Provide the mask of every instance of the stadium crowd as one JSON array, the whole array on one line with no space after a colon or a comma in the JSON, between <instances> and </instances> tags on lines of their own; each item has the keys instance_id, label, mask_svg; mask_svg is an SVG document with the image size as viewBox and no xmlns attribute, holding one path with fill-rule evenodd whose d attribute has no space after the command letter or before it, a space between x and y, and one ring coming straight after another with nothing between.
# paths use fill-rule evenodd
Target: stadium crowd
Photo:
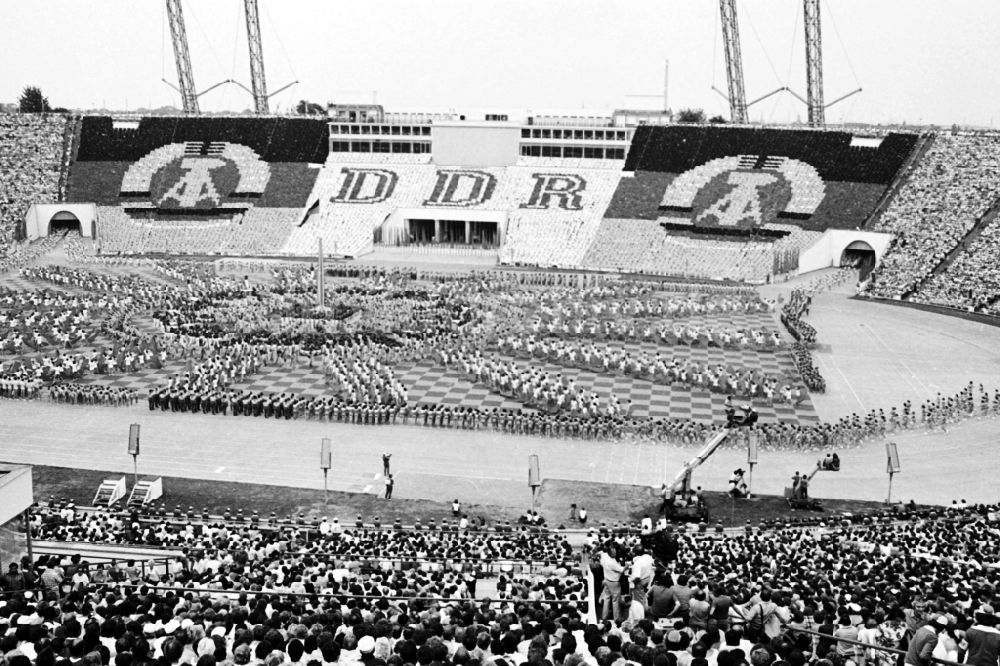
<instances>
[{"instance_id":1,"label":"stadium crowd","mask_svg":"<svg viewBox=\"0 0 1000 666\"><path fill-rule=\"evenodd\" d=\"M962 503L948 508L857 515L811 529L762 529L729 536L665 530L644 519L638 530L591 529L579 553L558 533L497 525L493 530L349 526L325 519L308 532L299 526L262 526L251 521L161 520L135 513L83 512L70 505L41 508L32 518L35 538L165 547L182 553L166 566L141 566L135 561L88 563L81 554L12 563L0 580L6 594L0 608L0 651L9 666L45 666L64 662L103 665L321 664L503 666L527 664L562 666L634 664L641 666L881 666L930 666L933 657L982 666L997 665L996 586L1000 555L989 545L1000 518L1000 507ZM482 591L482 576L496 577L489 593ZM509 565L498 577L493 564Z\"/></svg>"},{"instance_id":2,"label":"stadium crowd","mask_svg":"<svg viewBox=\"0 0 1000 666\"><path fill-rule=\"evenodd\" d=\"M20 227L30 206L35 203L53 203L59 200L59 177L62 160L62 142L66 120L64 116L55 114L16 114L0 113L0 248L6 249L16 240L23 238Z\"/></svg>"},{"instance_id":3,"label":"stadium crowd","mask_svg":"<svg viewBox=\"0 0 1000 666\"><path fill-rule=\"evenodd\" d=\"M890 248L866 289L870 294L886 298L897 298L915 291L922 292L924 281L958 244L1000 197L1000 186L995 175L1000 168L1000 134L980 132L943 132L936 134L930 147L917 163L886 210L879 218L876 229L895 234ZM964 306L969 295L952 293L952 286L958 290L965 270L942 274L924 298L946 305ZM984 255L980 261L990 262L989 255ZM975 304L976 298L969 298L970 304ZM990 251L987 245L978 249Z\"/></svg>"}]
</instances>

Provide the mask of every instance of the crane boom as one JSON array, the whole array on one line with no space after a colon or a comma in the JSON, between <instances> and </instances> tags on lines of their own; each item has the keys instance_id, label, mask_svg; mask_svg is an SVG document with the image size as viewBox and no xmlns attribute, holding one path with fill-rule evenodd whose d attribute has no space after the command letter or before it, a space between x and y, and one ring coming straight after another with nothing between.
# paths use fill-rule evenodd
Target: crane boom
<instances>
[{"instance_id":1,"label":"crane boom","mask_svg":"<svg viewBox=\"0 0 1000 666\"><path fill-rule=\"evenodd\" d=\"M168 16L177 72L178 86L181 97L183 110L187 113L196 114L200 112L194 81L182 9L181 0L166 0L166 7Z\"/></svg>"},{"instance_id":2,"label":"crane boom","mask_svg":"<svg viewBox=\"0 0 1000 666\"><path fill-rule=\"evenodd\" d=\"M825 113L824 96L820 7L820 0L804 0L804 18L807 82L807 98L808 120L810 126L819 127L825 125Z\"/></svg>"},{"instance_id":3,"label":"crane boom","mask_svg":"<svg viewBox=\"0 0 1000 666\"><path fill-rule=\"evenodd\" d=\"M725 53L728 89L728 99L731 115L731 123L746 124L748 120L738 23L736 9L735 0L720 0L720 10Z\"/></svg>"},{"instance_id":4,"label":"crane boom","mask_svg":"<svg viewBox=\"0 0 1000 666\"><path fill-rule=\"evenodd\" d=\"M669 485L669 489L674 492L682 492L689 489L691 473L711 456L727 438L728 434L728 430L722 429L713 435L695 457L685 463L673 480Z\"/></svg>"},{"instance_id":5,"label":"crane boom","mask_svg":"<svg viewBox=\"0 0 1000 666\"><path fill-rule=\"evenodd\" d=\"M268 99L264 67L257 0L244 0L247 29L250 65L252 93L256 114L269 114Z\"/></svg>"}]
</instances>

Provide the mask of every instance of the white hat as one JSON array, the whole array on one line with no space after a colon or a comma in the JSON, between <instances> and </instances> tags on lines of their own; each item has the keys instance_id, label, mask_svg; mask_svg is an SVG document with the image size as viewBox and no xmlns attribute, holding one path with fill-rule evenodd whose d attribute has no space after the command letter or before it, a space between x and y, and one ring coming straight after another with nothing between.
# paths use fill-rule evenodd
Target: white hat
<instances>
[{"instance_id":1,"label":"white hat","mask_svg":"<svg viewBox=\"0 0 1000 666\"><path fill-rule=\"evenodd\" d=\"M180 628L180 622L176 619L172 619L162 626L165 633L169 635L176 631Z\"/></svg>"},{"instance_id":2,"label":"white hat","mask_svg":"<svg viewBox=\"0 0 1000 666\"><path fill-rule=\"evenodd\" d=\"M375 640L371 635L367 635L358 640L358 648L360 652L365 653L369 653L374 651L375 645Z\"/></svg>"}]
</instances>

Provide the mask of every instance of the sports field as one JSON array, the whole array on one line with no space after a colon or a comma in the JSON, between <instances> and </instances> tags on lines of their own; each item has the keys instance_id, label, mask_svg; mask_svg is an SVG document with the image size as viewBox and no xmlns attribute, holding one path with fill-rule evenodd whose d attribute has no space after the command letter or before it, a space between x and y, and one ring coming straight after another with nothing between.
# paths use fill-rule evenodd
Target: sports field
<instances>
[{"instance_id":1,"label":"sports field","mask_svg":"<svg viewBox=\"0 0 1000 666\"><path fill-rule=\"evenodd\" d=\"M328 480L332 489L378 494L382 489L380 453L391 450L396 483L393 496L525 506L530 502L527 480L527 455L538 454L543 478L656 486L672 477L693 449L662 444L585 441L411 426L371 426L152 412L142 405L130 408L70 406L38 402L1 401L0 412L5 436L0 443L0 459L14 462L75 466L86 469L132 471L132 461L125 451L129 423L142 424L141 473L314 488L323 488L318 453L322 437L334 440L334 467ZM828 382L828 393L811 398L818 414L824 420L881 406L886 410L908 398L917 404L939 391L950 395L971 380L991 388L1000 384L1000 329L924 312L849 299L847 287L816 296L810 317L820 336L819 365ZM994 443L1000 422L987 418L961 424L944 433L908 432L897 435L903 470L894 481L894 499L944 503L962 497L972 501L995 501L995 482L983 469L998 464ZM874 442L841 452L844 470L835 475L822 473L811 484L814 496L879 500L887 496L884 443ZM793 473L812 469L819 452L764 452L752 475L754 491L779 494ZM723 448L695 473L695 485L723 490L732 468L745 465L745 452ZM767 295L787 289L790 284L766 288Z\"/></svg>"}]
</instances>

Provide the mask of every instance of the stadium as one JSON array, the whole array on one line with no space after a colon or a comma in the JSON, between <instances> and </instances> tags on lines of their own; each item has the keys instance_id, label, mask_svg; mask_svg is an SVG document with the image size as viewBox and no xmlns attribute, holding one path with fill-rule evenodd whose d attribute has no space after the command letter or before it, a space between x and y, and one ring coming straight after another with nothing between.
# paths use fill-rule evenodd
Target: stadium
<instances>
[{"instance_id":1,"label":"stadium","mask_svg":"<svg viewBox=\"0 0 1000 666\"><path fill-rule=\"evenodd\" d=\"M1000 387L1000 132L980 127L826 122L826 110L860 91L824 103L820 0L802 0L795 26L805 31L806 96L787 87L747 102L736 0L720 0L717 13L725 57L727 117L692 117L663 105L537 111L508 105L427 110L354 99L273 113L264 72L258 0L239 2L250 60L252 112L204 112L194 82L185 18L199 3L164 0L180 108L164 112L57 110L26 88L18 110L0 114L0 666L432 665L479 666L861 666L1000 665L1000 506L995 479ZM777 93L802 100L808 122L752 122L750 108Z\"/></svg>"}]
</instances>

